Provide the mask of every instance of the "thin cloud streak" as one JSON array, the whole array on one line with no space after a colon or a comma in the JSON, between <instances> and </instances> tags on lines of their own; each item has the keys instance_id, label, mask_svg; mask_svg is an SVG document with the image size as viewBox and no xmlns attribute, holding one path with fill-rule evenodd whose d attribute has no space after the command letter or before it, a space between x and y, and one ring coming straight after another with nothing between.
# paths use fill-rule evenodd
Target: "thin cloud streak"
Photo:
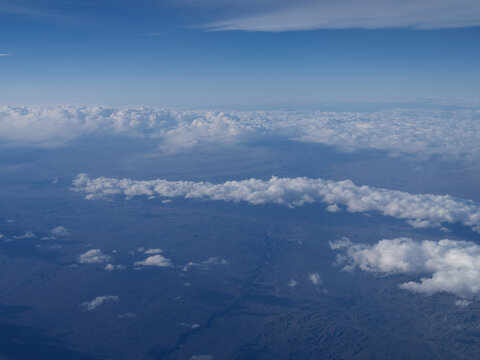
<instances>
[{"instance_id":1,"label":"thin cloud streak","mask_svg":"<svg viewBox=\"0 0 480 360\"><path fill-rule=\"evenodd\" d=\"M233 30L277 32L288 31L304 31L320 29L375 29L398 28L423 29L444 29L480 26L480 2L471 0L459 0L455 1L447 0L406 0L402 1L388 0L371 0L359 1L355 0L319 1L303 0L293 3L287 3L273 4L266 10L251 13L245 16L217 21L205 25L206 30L219 31L229 31Z\"/></svg>"}]
</instances>

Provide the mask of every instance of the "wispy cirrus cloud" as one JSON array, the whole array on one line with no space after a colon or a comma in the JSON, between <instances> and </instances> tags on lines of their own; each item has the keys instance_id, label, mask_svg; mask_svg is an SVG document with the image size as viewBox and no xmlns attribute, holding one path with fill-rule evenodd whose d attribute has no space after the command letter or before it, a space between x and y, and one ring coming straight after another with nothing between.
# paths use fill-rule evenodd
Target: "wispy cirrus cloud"
<instances>
[{"instance_id":1,"label":"wispy cirrus cloud","mask_svg":"<svg viewBox=\"0 0 480 360\"><path fill-rule=\"evenodd\" d=\"M252 179L240 181L229 181L218 184L207 182L152 180L137 180L100 177L92 179L87 174L79 174L73 181L73 190L86 193L86 199L106 198L118 195L128 197L142 196L150 198L181 198L201 200L216 200L237 202L244 201L254 205L271 203L293 207L317 202L344 207L348 212L376 212L383 215L405 220L411 225L418 228L427 227L440 227L444 224L460 223L480 233L480 204L446 195L416 194L387 189L356 185L350 180L339 181L305 178L283 178L273 177L269 180Z\"/></svg>"},{"instance_id":2,"label":"wispy cirrus cloud","mask_svg":"<svg viewBox=\"0 0 480 360\"><path fill-rule=\"evenodd\" d=\"M374 29L397 28L424 29L442 29L480 26L480 4L474 0L400 0L300 0L295 2L277 1L279 2L260 1L256 4L246 3L242 9L244 14L240 16L225 16L225 18L205 25L206 29L218 31L229 31L233 30L278 32L285 31L301 31L321 29ZM222 2L224 9L231 5L227 2ZM214 2L215 6L220 7L220 2Z\"/></svg>"},{"instance_id":3,"label":"wispy cirrus cloud","mask_svg":"<svg viewBox=\"0 0 480 360\"><path fill-rule=\"evenodd\" d=\"M62 17L54 11L48 9L45 3L41 4L41 2L37 1L21 0L19 1L3 0L0 3L0 13L12 14L30 17L40 18L44 18L61 19Z\"/></svg>"}]
</instances>

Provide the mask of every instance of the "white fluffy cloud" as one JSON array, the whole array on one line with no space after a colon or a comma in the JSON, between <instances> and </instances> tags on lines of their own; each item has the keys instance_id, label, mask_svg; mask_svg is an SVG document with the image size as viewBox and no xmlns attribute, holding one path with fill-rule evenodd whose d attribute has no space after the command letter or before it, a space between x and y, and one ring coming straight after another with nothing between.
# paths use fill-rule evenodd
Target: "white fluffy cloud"
<instances>
[{"instance_id":1,"label":"white fluffy cloud","mask_svg":"<svg viewBox=\"0 0 480 360\"><path fill-rule=\"evenodd\" d=\"M90 264L99 263L104 263L109 262L111 258L109 255L105 254L99 249L91 249L84 253L80 255L79 254L78 261L80 263Z\"/></svg>"},{"instance_id":2,"label":"white fluffy cloud","mask_svg":"<svg viewBox=\"0 0 480 360\"><path fill-rule=\"evenodd\" d=\"M125 268L125 266L123 265L117 265L109 263L105 266L105 270L107 271L124 270Z\"/></svg>"},{"instance_id":3,"label":"white fluffy cloud","mask_svg":"<svg viewBox=\"0 0 480 360\"><path fill-rule=\"evenodd\" d=\"M94 106L75 107L71 106L31 107L0 106L0 144L27 145L47 147L58 146L83 136L112 136L116 135L156 139L162 151L171 152L187 150L199 145L210 145L241 143L256 137L271 137L331 145L345 151L364 149L375 149L384 150L392 154L406 153L414 155L480 156L480 110L418 110L407 109L370 112L268 111L202 111L198 110L182 111L169 110L150 107L128 108L117 108Z\"/></svg>"},{"instance_id":4,"label":"white fluffy cloud","mask_svg":"<svg viewBox=\"0 0 480 360\"><path fill-rule=\"evenodd\" d=\"M115 302L119 301L119 296L107 295L105 296L98 296L94 299L88 302L85 302L81 304L81 305L86 307L88 311L94 310L106 302Z\"/></svg>"},{"instance_id":5,"label":"white fluffy cloud","mask_svg":"<svg viewBox=\"0 0 480 360\"><path fill-rule=\"evenodd\" d=\"M158 254L147 257L144 261L138 261L133 264L136 266L145 266L166 267L172 267L173 265L171 260L159 254Z\"/></svg>"},{"instance_id":6,"label":"white fluffy cloud","mask_svg":"<svg viewBox=\"0 0 480 360\"><path fill-rule=\"evenodd\" d=\"M294 279L291 279L287 284L288 287L294 287L296 286L298 282Z\"/></svg>"},{"instance_id":7,"label":"white fluffy cloud","mask_svg":"<svg viewBox=\"0 0 480 360\"><path fill-rule=\"evenodd\" d=\"M309 274L309 278L313 285L321 285L322 283L322 281L319 274L315 272L316 273L311 273Z\"/></svg>"},{"instance_id":8,"label":"white fluffy cloud","mask_svg":"<svg viewBox=\"0 0 480 360\"><path fill-rule=\"evenodd\" d=\"M417 241L407 238L402 238L382 240L373 245L365 244L354 244L345 238L339 241L330 244L331 248L342 253L338 257L337 262L344 265L343 270L352 271L357 268L364 271L379 274L406 274L420 276L419 281L410 281L400 284L400 288L429 295L440 292L446 292L454 294L464 299L480 299L480 246L471 242L447 240L433 241L429 240ZM465 302L460 302L456 305L462 306L469 305Z\"/></svg>"},{"instance_id":9,"label":"white fluffy cloud","mask_svg":"<svg viewBox=\"0 0 480 360\"><path fill-rule=\"evenodd\" d=\"M247 121L241 121L234 113L230 114L221 112L201 111L172 111L163 109L142 107L136 108L116 108L96 106L85 106L77 107L71 106L25 107L0 106L0 143L49 147L60 146L74 139L88 135L118 135L136 137L146 137L159 139L160 147L167 151L175 151L195 146L202 143L211 143L232 142L250 127Z\"/></svg>"},{"instance_id":10,"label":"white fluffy cloud","mask_svg":"<svg viewBox=\"0 0 480 360\"><path fill-rule=\"evenodd\" d=\"M63 237L70 236L70 234L68 230L63 226L56 226L58 227L54 227L51 231L52 235L56 237Z\"/></svg>"},{"instance_id":11,"label":"white fluffy cloud","mask_svg":"<svg viewBox=\"0 0 480 360\"><path fill-rule=\"evenodd\" d=\"M154 180L144 180L118 179L102 177L91 179L85 174L80 174L73 180L73 190L87 193L86 199L104 198L116 195L122 195L127 197L142 196L164 198L182 197L188 199L220 200L237 202L244 201L254 205L272 203L290 206L300 206L306 203L322 202L331 205L342 205L350 212L378 212L383 215L405 220L414 227L440 227L442 223L460 223L480 233L480 205L474 202L460 199L447 195L417 194L366 186L357 186L351 180L338 181L304 178L283 178L273 177L269 180L252 179L240 181L228 181L222 184L204 182Z\"/></svg>"}]
</instances>

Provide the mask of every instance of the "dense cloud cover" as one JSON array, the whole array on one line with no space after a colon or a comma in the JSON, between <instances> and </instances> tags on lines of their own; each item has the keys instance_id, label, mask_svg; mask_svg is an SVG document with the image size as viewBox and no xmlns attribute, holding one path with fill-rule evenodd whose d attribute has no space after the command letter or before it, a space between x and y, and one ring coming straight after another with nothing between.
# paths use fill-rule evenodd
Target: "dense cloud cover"
<instances>
[{"instance_id":1,"label":"dense cloud cover","mask_svg":"<svg viewBox=\"0 0 480 360\"><path fill-rule=\"evenodd\" d=\"M75 139L87 136L124 136L157 139L160 150L167 152L183 151L201 145L230 145L265 137L276 137L281 139L325 144L335 146L345 151L364 149L379 149L394 154L404 153L417 155L475 156L480 155L480 110L467 109L454 111L440 110L411 110L405 109L374 112L262 111L232 111L170 110L150 107L128 108L118 108L95 106L77 106L23 107L1 106L0 111L0 144L51 147L64 145Z\"/></svg>"},{"instance_id":2,"label":"dense cloud cover","mask_svg":"<svg viewBox=\"0 0 480 360\"><path fill-rule=\"evenodd\" d=\"M345 238L329 245L334 249L344 253L338 256L338 264L344 264L343 270L352 271L357 268L364 271L380 274L417 274L421 276L427 275L431 277L421 277L419 282L411 281L403 283L400 288L429 295L439 292L448 292L466 299L478 299L480 294L480 246L472 242L448 240L432 241L428 240L417 241L407 238L400 238L388 240L382 240L373 245L365 244L354 244ZM463 306L466 302L461 302L456 305Z\"/></svg>"},{"instance_id":3,"label":"dense cloud cover","mask_svg":"<svg viewBox=\"0 0 480 360\"><path fill-rule=\"evenodd\" d=\"M416 194L366 186L358 186L349 180L339 181L305 178L283 178L273 177L269 180L252 179L240 181L228 181L222 184L215 184L208 182L153 180L137 180L100 177L92 179L85 174L80 174L73 180L73 190L86 193L86 199L106 198L117 194L128 197L141 196L164 198L180 197L190 199L220 200L237 202L244 201L254 205L270 203L285 205L293 207L309 203L320 202L332 205L343 206L350 212L378 212L383 215L405 220L414 227L440 227L442 223L461 223L480 233L480 204L446 195Z\"/></svg>"}]
</instances>

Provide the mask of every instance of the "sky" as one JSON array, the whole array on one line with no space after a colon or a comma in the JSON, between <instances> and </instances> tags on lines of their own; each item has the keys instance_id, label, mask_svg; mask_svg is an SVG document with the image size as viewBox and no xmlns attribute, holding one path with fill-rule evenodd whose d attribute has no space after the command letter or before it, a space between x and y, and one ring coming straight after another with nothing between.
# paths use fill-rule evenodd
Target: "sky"
<instances>
[{"instance_id":1,"label":"sky","mask_svg":"<svg viewBox=\"0 0 480 360\"><path fill-rule=\"evenodd\" d=\"M480 97L480 70L478 64L480 52L480 2L471 0L441 0L404 1L390 0L341 1L319 0L281 1L181 0L98 1L54 0L0 0L0 103L12 105L63 104L145 105L196 108L281 108L287 106L306 108L320 103L341 102L393 102L427 98L459 98L476 99Z\"/></svg>"}]
</instances>

